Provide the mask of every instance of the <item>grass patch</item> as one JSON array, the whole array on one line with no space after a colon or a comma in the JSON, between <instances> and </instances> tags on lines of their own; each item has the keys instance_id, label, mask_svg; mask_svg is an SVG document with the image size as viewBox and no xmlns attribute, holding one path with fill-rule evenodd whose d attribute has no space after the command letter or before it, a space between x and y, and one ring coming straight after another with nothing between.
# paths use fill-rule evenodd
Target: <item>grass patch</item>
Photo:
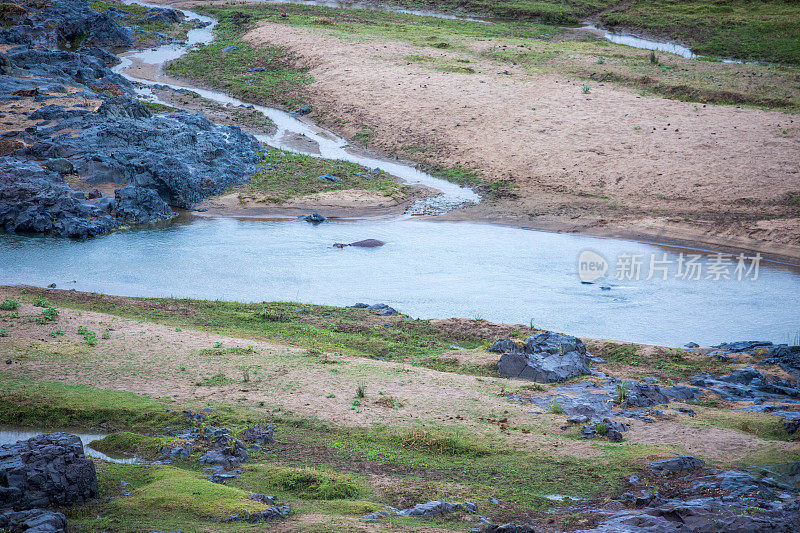
<instances>
[{"instance_id":1,"label":"grass patch","mask_svg":"<svg viewBox=\"0 0 800 533\"><path fill-rule=\"evenodd\" d=\"M775 440L786 441L795 440L786 431L780 417L765 414L704 407L700 409L696 409L697 413L695 417L687 418L683 423L700 428L707 427L715 427L735 430L767 440Z\"/></svg>"},{"instance_id":2,"label":"grass patch","mask_svg":"<svg viewBox=\"0 0 800 533\"><path fill-rule=\"evenodd\" d=\"M148 459L154 459L160 455L160 451L162 447L174 441L174 438L152 437L130 432L110 433L103 438L92 442L91 447L96 450L111 456L126 455L134 455Z\"/></svg>"},{"instance_id":3,"label":"grass patch","mask_svg":"<svg viewBox=\"0 0 800 533\"><path fill-rule=\"evenodd\" d=\"M279 493L308 500L326 500L349 499L361 496L366 492L365 486L352 476L333 472L327 472L312 468L292 468L263 465L248 465L243 467L242 479L240 483L252 489L265 493Z\"/></svg>"},{"instance_id":4,"label":"grass patch","mask_svg":"<svg viewBox=\"0 0 800 533\"><path fill-rule=\"evenodd\" d=\"M160 39L152 33L158 33L177 40L185 40L188 32L195 26L186 20L172 24L159 21L151 22L142 22L146 13L150 7L133 4L123 5L119 2L96 0L90 0L89 4L92 9L99 12L105 12L111 7L127 12L128 16L114 19L121 25L134 27L147 33L138 32L135 36L138 44L145 46L149 46L161 44Z\"/></svg>"},{"instance_id":5,"label":"grass patch","mask_svg":"<svg viewBox=\"0 0 800 533\"><path fill-rule=\"evenodd\" d=\"M637 377L653 376L664 382L676 381L684 381L698 373L703 372L717 373L726 369L727 364L713 357L679 349L657 348L648 353L639 346L634 344L605 343L601 345L592 347L593 353L599 353L601 357L605 359L610 372L618 372L626 367L633 367L632 371L637 372Z\"/></svg>"},{"instance_id":6,"label":"grass patch","mask_svg":"<svg viewBox=\"0 0 800 533\"><path fill-rule=\"evenodd\" d=\"M213 483L192 472L169 466L151 467L146 483L132 492L130 496L113 500L110 505L111 508L131 512L144 510L177 513L196 518L224 519L231 515L245 511L256 512L264 508L264 504L247 499L248 493L240 489Z\"/></svg>"},{"instance_id":7,"label":"grass patch","mask_svg":"<svg viewBox=\"0 0 800 533\"><path fill-rule=\"evenodd\" d=\"M313 350L389 360L407 361L420 360L452 351L453 344L470 349L483 347L487 339L470 332L450 334L438 329L428 321L400 317L381 317L368 310L281 302L247 303L181 299L124 298L85 293L28 288L20 288L19 297L26 300L44 293L59 306L101 312L123 317L155 322L175 327L196 329L255 340L268 340ZM448 368L455 372L470 373L469 368L445 365L442 369ZM283 317L282 321L264 319L268 316ZM383 327L387 323L391 323L391 327Z\"/></svg>"},{"instance_id":8,"label":"grass patch","mask_svg":"<svg viewBox=\"0 0 800 533\"><path fill-rule=\"evenodd\" d=\"M307 73L307 69L298 67L291 53L281 47L273 46L253 47L240 38L250 27L252 17L247 10L238 8L209 9L204 7L201 11L209 11L221 21L215 28L215 40L209 45L197 48L169 64L166 70L172 75L188 77L226 91L250 102L275 104L293 109L303 104L302 94L303 88L314 80ZM223 52L227 47L237 47ZM253 71L261 67L264 71Z\"/></svg>"},{"instance_id":9,"label":"grass patch","mask_svg":"<svg viewBox=\"0 0 800 533\"><path fill-rule=\"evenodd\" d=\"M355 189L373 191L388 197L403 198L405 188L383 171L368 169L355 163L321 158L275 149L271 149L262 153L257 173L239 191L240 201L249 199L282 202L291 198L306 196L317 193ZM340 179L340 182L319 180L322 175L330 175Z\"/></svg>"},{"instance_id":10,"label":"grass patch","mask_svg":"<svg viewBox=\"0 0 800 533\"><path fill-rule=\"evenodd\" d=\"M387 440L391 443L409 449L444 456L480 457L492 455L499 451L488 443L480 442L467 436L459 429L455 427L432 429L425 427L418 426L389 434Z\"/></svg>"}]
</instances>

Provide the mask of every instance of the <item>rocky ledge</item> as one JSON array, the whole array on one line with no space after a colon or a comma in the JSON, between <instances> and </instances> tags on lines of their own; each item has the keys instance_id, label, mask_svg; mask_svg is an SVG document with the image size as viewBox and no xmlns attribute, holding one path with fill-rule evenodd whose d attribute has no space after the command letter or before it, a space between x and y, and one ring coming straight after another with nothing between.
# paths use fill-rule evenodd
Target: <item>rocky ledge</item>
<instances>
[{"instance_id":1,"label":"rocky ledge","mask_svg":"<svg viewBox=\"0 0 800 533\"><path fill-rule=\"evenodd\" d=\"M129 48L134 43L131 31L117 23L114 13L96 13L85 0L64 0L49 2L19 0L15 9L4 9L1 14L5 28L0 31L0 44L6 45L0 56L0 99L4 104L0 134L0 225L10 232L33 232L79 238L92 237L125 227L169 219L175 216L173 208L188 209L207 197L245 180L256 171L258 140L236 127L214 124L201 114L179 112L154 114L136 98L132 84L109 68L120 60L107 49ZM151 16L163 17L165 22L180 21L167 10L155 9Z\"/></svg>"}]
</instances>

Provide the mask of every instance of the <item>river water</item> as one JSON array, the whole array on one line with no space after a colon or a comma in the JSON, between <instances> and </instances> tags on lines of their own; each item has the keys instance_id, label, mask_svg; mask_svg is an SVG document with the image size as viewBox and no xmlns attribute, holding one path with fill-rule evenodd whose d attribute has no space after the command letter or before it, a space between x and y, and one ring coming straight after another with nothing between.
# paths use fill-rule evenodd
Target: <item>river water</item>
<instances>
[{"instance_id":1,"label":"river water","mask_svg":"<svg viewBox=\"0 0 800 533\"><path fill-rule=\"evenodd\" d=\"M334 305L384 302L414 317L478 317L497 322L523 323L583 336L676 346L692 341L703 345L750 338L786 342L800 331L800 271L797 267L761 261L757 272L735 272L736 261L723 272L713 257L702 256L697 280L680 277L686 251L630 241L544 232L487 224L442 222L407 217L331 222L315 226L296 220L193 219L188 223L117 233L86 241L12 235L0 235L0 283L46 285L131 296L168 296L249 301L281 300ZM278 124L277 134L260 138L273 146L291 148L286 139L298 133L316 141L323 157L353 161L371 168L379 167L407 181L440 189L439 207L446 208L479 200L473 191L429 176L409 165L351 151L346 141L306 121L274 108L255 107ZM214 20L187 11L188 16L211 22L209 27L191 31L186 46L170 45L127 55L118 71L146 86L139 91L147 98L151 81L134 79L125 70L134 58L158 66L183 54L188 46L211 42ZM578 256L585 250L594 250L607 261L608 274L593 284L582 284L578 276ZM382 249L332 248L333 242L349 242L372 237L388 242ZM229 105L248 105L223 93L174 84L173 88L189 88L210 99ZM628 266L641 262L639 273Z\"/></svg>"}]
</instances>

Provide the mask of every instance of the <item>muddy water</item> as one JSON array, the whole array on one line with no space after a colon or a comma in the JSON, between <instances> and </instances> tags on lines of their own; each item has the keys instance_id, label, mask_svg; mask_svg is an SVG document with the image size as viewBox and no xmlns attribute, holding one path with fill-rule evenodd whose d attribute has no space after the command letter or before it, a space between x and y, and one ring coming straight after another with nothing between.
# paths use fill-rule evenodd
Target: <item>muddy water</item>
<instances>
[{"instance_id":1,"label":"muddy water","mask_svg":"<svg viewBox=\"0 0 800 533\"><path fill-rule=\"evenodd\" d=\"M12 444L22 440L26 440L43 433L64 432L78 436L81 440L84 446L84 452L86 456L107 461L121 463L132 464L138 461L134 458L128 457L112 457L102 453L90 447L91 442L105 437L105 434L89 434L67 429L58 429L49 428L41 430L34 430L30 428L0 428L0 446L7 444Z\"/></svg>"},{"instance_id":2,"label":"muddy water","mask_svg":"<svg viewBox=\"0 0 800 533\"><path fill-rule=\"evenodd\" d=\"M412 219L327 222L318 226L299 221L242 221L230 219L201 219L165 228L123 232L81 242L45 237L3 236L0 284L22 283L133 296L169 296L248 301L280 300L335 305L384 302L414 317L479 317L496 322L522 323L583 336L679 346L691 341L706 345L730 340L761 339L784 342L800 330L800 274L797 269L762 262L757 280L705 280L708 263L700 280L675 279L680 250L621 240L542 232L487 224L442 222ZM577 274L577 257L584 249L596 250L610 263L607 277L591 285L581 284ZM623 254L640 254L643 263L639 280L616 280L618 257ZM388 243L379 249L333 248L333 242L350 242L372 237ZM659 273L647 281L651 254L660 262L667 253L668 280Z\"/></svg>"},{"instance_id":3,"label":"muddy water","mask_svg":"<svg viewBox=\"0 0 800 533\"><path fill-rule=\"evenodd\" d=\"M164 228L122 232L80 243L48 237L0 236L0 283L47 285L131 296L171 296L249 301L280 300L337 305L385 302L414 317L478 317L497 322L523 323L584 336L677 346L692 341L706 345L729 340L762 339L785 342L800 330L800 271L783 265L762 262L757 280L676 279L680 251L630 241L543 232L483 224L439 222L402 217L398 219L329 222L316 227L300 221L242 221L227 219L201 219ZM412 183L421 183L444 191L439 200L443 208L478 199L473 191L436 179L407 165L353 152L342 139L306 121L272 108L256 107L278 125L277 134L260 139L276 146L292 148L289 139L299 134L315 141L319 155L377 166ZM589 286L579 283L576 258L585 249L593 249L610 261L608 276ZM185 52L185 47L172 45L129 55L119 69L123 72L133 59L159 66ZM645 263L638 280L615 280L616 259L622 254L633 254ZM377 249L332 248L333 242L350 242L372 237L388 243ZM189 17L210 21L212 26L190 32L188 45L211 42L213 21L188 11ZM647 262L653 257L672 266L665 280L660 274L647 280ZM247 104L224 94L186 86L204 96L230 106Z\"/></svg>"}]
</instances>

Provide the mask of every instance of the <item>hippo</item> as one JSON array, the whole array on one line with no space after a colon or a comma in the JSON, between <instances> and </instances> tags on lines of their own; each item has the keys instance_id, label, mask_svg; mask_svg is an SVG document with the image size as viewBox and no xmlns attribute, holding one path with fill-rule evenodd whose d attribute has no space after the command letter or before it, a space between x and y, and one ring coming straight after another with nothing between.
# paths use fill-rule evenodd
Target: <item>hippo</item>
<instances>
[{"instance_id":1,"label":"hippo","mask_svg":"<svg viewBox=\"0 0 800 533\"><path fill-rule=\"evenodd\" d=\"M367 239L347 244L343 243L334 243L333 246L337 248L343 248L347 246L363 247L368 248L384 246L385 242L379 240L373 239Z\"/></svg>"}]
</instances>

